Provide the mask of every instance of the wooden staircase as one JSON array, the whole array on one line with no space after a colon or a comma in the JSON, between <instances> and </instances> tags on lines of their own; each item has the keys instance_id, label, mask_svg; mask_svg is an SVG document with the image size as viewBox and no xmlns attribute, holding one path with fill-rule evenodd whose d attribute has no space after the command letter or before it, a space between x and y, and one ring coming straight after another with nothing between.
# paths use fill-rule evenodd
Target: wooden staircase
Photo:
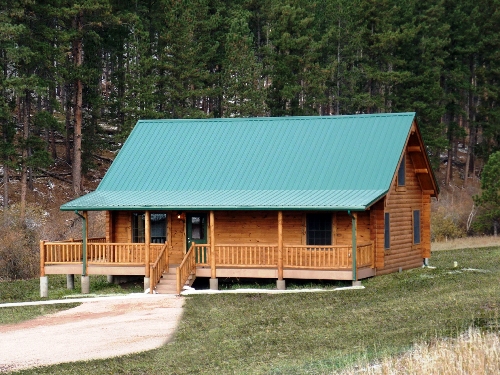
<instances>
[{"instance_id":1,"label":"wooden staircase","mask_svg":"<svg viewBox=\"0 0 500 375\"><path fill-rule=\"evenodd\" d=\"M160 281L155 288L155 292L159 294L177 294L177 287L176 272L178 265L169 265L169 272L164 272ZM196 276L192 274L184 285L191 286L196 278Z\"/></svg>"}]
</instances>

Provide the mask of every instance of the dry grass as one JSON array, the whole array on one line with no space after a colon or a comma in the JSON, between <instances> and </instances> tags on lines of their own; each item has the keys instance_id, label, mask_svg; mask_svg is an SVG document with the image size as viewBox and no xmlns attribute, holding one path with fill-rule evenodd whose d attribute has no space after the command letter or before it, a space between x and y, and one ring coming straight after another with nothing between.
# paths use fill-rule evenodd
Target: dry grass
<instances>
[{"instance_id":1,"label":"dry grass","mask_svg":"<svg viewBox=\"0 0 500 375\"><path fill-rule=\"evenodd\" d=\"M498 334L486 333L474 329L470 330L456 339L441 339L429 344L417 344L414 349L401 356L386 359L377 364L361 368L351 369L340 373L345 375L352 374L381 375L404 374L424 375L434 374L445 375L468 374L500 374L500 340Z\"/></svg>"},{"instance_id":2,"label":"dry grass","mask_svg":"<svg viewBox=\"0 0 500 375\"><path fill-rule=\"evenodd\" d=\"M492 247L496 247L500 246L500 237L486 236L478 236L476 237L466 237L454 239L446 241L438 242L433 242L431 245L431 250L434 251L445 250L462 249L473 248Z\"/></svg>"}]
</instances>

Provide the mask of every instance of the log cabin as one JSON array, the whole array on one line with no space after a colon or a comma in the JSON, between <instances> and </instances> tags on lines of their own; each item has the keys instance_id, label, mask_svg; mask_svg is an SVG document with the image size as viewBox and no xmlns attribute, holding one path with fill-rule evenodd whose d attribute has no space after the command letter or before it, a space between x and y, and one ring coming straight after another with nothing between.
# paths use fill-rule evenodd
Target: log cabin
<instances>
[{"instance_id":1,"label":"log cabin","mask_svg":"<svg viewBox=\"0 0 500 375\"><path fill-rule=\"evenodd\" d=\"M430 256L430 198L438 196L438 188L414 113L307 117L157 120L139 120L96 190L61 206L61 210L72 211L83 219L82 240L56 242L40 241L41 294L47 294L47 274L82 274L82 292L88 292L88 275L144 275L145 290L159 290L161 285L170 284L178 294L185 284L197 277L210 278L210 288L218 289L218 278L275 278L279 289L285 289L285 279L314 279L349 280L356 284L362 279L422 266ZM87 229L88 211L104 211L106 215L105 238L88 238Z\"/></svg>"}]
</instances>

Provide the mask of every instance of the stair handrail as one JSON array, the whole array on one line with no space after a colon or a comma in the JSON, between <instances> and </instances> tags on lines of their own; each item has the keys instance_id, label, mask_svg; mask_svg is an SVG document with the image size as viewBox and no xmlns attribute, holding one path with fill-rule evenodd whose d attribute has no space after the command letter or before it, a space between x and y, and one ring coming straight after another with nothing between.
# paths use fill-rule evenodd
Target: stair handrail
<instances>
[{"instance_id":1,"label":"stair handrail","mask_svg":"<svg viewBox=\"0 0 500 375\"><path fill-rule=\"evenodd\" d=\"M192 242L190 249L187 252L178 268L176 269L177 289L177 294L180 295L182 287L186 282L191 274L195 269L196 265L195 258L195 242Z\"/></svg>"},{"instance_id":2,"label":"stair handrail","mask_svg":"<svg viewBox=\"0 0 500 375\"><path fill-rule=\"evenodd\" d=\"M152 294L158 283L159 283L162 276L163 272L168 272L169 266L169 253L168 248L169 250L168 242L166 242L159 254L156 260L153 264L150 264L150 293Z\"/></svg>"}]
</instances>

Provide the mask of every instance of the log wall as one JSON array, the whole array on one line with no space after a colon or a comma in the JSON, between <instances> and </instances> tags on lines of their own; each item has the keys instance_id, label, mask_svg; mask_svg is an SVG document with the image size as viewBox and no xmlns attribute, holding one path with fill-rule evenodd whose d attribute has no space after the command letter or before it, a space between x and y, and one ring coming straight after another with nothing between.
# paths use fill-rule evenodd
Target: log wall
<instances>
[{"instance_id":1,"label":"log wall","mask_svg":"<svg viewBox=\"0 0 500 375\"><path fill-rule=\"evenodd\" d=\"M384 247L384 221L385 197L372 206L370 210L370 240L373 242L375 250L375 266L378 270L384 267L385 252Z\"/></svg>"},{"instance_id":2,"label":"log wall","mask_svg":"<svg viewBox=\"0 0 500 375\"><path fill-rule=\"evenodd\" d=\"M430 258L431 254L431 234L430 230L431 220L431 195L422 195L422 210L421 217L422 215L421 223L422 221L421 229L422 251L422 258Z\"/></svg>"},{"instance_id":3,"label":"log wall","mask_svg":"<svg viewBox=\"0 0 500 375\"><path fill-rule=\"evenodd\" d=\"M335 228L334 245L352 245L352 220L347 212L336 212L333 224ZM370 233L370 214L369 210L364 212L357 212L357 243L365 243L370 241L371 234Z\"/></svg>"},{"instance_id":4,"label":"log wall","mask_svg":"<svg viewBox=\"0 0 500 375\"><path fill-rule=\"evenodd\" d=\"M175 215L171 213L171 227L172 225L171 242L172 240L169 256L169 264L179 264L182 262L184 255L186 251L186 241L185 226L185 222L177 219Z\"/></svg>"},{"instance_id":5,"label":"log wall","mask_svg":"<svg viewBox=\"0 0 500 375\"><path fill-rule=\"evenodd\" d=\"M278 228L277 211L215 211L215 236L216 244L278 244ZM290 211L283 211L283 244L288 245L306 245L306 212ZM170 213L170 224L171 228L170 233L167 229L167 236L171 243L169 256L171 264L180 264L186 252L186 244L185 221L177 219L176 214ZM106 235L113 242L127 243L132 241L132 229L131 212L114 212L106 217L113 223L112 228L108 228ZM352 236L351 227L351 217L345 212L332 213L333 217L332 224L332 245L351 245ZM370 222L370 212L358 212L357 243L362 243L370 241L372 236Z\"/></svg>"},{"instance_id":6,"label":"log wall","mask_svg":"<svg viewBox=\"0 0 500 375\"><path fill-rule=\"evenodd\" d=\"M377 243L376 253L377 275L396 272L401 268L406 269L416 268L421 266L423 261L422 239L425 238L424 233L428 230L429 226L424 220L422 188L416 175L414 166L411 157L406 152L406 179L405 186L398 186L395 178L386 199L385 212L390 213L390 249L384 250L383 231L384 227L377 220L377 232L371 236L379 237L378 231L382 230L382 240ZM413 244L413 210L421 210L421 244ZM380 215L378 210L374 214L378 219ZM383 266L381 256L382 252L384 255ZM381 215L382 223L384 219Z\"/></svg>"},{"instance_id":7,"label":"log wall","mask_svg":"<svg viewBox=\"0 0 500 375\"><path fill-rule=\"evenodd\" d=\"M112 242L119 243L130 243L132 240L132 232L131 228L132 224L131 216L131 212L121 211L114 211L112 214L113 225L112 238L113 236Z\"/></svg>"},{"instance_id":8,"label":"log wall","mask_svg":"<svg viewBox=\"0 0 500 375\"><path fill-rule=\"evenodd\" d=\"M277 244L278 240L278 215L276 211L217 211L215 214L215 234L216 244L250 244L254 243L273 244ZM298 212L283 212L283 242L286 244L301 245L305 239L305 222L303 219L304 213Z\"/></svg>"}]
</instances>

